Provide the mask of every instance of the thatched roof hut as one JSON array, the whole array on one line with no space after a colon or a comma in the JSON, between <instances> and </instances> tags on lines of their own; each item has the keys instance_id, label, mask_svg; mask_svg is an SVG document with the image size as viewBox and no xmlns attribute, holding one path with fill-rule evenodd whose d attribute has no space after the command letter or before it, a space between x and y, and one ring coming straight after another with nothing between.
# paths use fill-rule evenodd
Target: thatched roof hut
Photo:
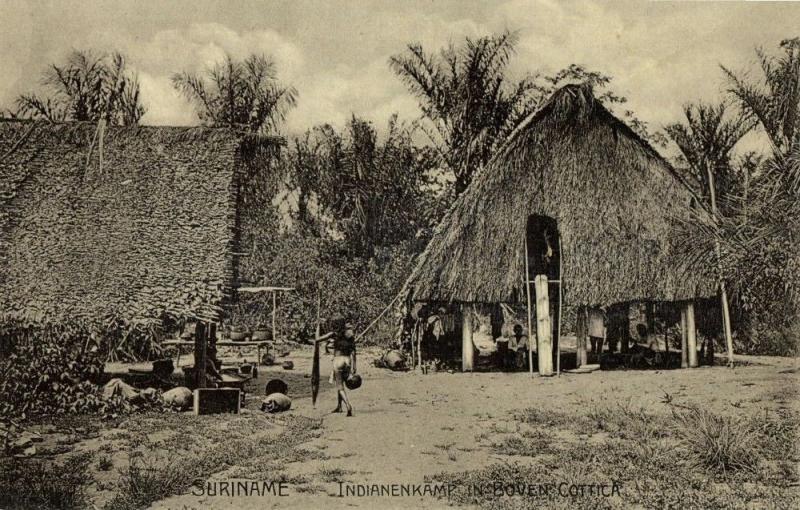
<instances>
[{"instance_id":1,"label":"thatched roof hut","mask_svg":"<svg viewBox=\"0 0 800 510\"><path fill-rule=\"evenodd\" d=\"M235 282L238 250L238 209L241 177L251 172L254 159L275 143L228 129L148 127L108 127L100 137L97 125L85 123L54 124L5 120L0 123L0 320L51 323L74 320L92 323L119 319L128 323L157 322L165 318L218 320Z\"/></svg>"},{"instance_id":2,"label":"thatched roof hut","mask_svg":"<svg viewBox=\"0 0 800 510\"><path fill-rule=\"evenodd\" d=\"M469 188L456 202L437 229L407 283L415 301L479 302L492 303L524 299L525 249L531 215L539 215L554 220L559 233L565 304L593 306L640 300L673 301L714 294L714 281L674 258L670 235L672 220L688 216L694 196L671 166L645 141L611 113L594 96L588 86L569 85L559 90L535 113L526 119L491 163L476 176Z\"/></svg>"}]
</instances>

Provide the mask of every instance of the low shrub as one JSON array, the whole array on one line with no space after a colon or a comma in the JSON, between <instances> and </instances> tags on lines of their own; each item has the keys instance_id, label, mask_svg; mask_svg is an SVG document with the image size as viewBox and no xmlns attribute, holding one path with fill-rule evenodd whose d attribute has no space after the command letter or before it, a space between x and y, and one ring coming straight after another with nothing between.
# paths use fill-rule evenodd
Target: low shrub
<instances>
[{"instance_id":1,"label":"low shrub","mask_svg":"<svg viewBox=\"0 0 800 510\"><path fill-rule=\"evenodd\" d=\"M101 389L95 384L102 375L104 364L93 345L89 335L77 328L44 328L33 334L20 335L13 344L9 354L0 361L0 394L4 395L0 402L0 416L21 420L34 416L87 413L116 411L123 403L118 399L102 400Z\"/></svg>"}]
</instances>

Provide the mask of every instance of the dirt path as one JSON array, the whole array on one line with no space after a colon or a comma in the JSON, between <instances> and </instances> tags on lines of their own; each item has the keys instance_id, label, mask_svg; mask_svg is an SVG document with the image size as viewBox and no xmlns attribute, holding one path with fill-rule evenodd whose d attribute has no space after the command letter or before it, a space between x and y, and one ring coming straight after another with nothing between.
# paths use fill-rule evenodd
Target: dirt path
<instances>
[{"instance_id":1,"label":"dirt path","mask_svg":"<svg viewBox=\"0 0 800 510\"><path fill-rule=\"evenodd\" d=\"M289 464L286 473L308 482L288 485L287 496L197 496L190 494L170 498L152 506L161 509L212 508L439 508L447 506L447 502L430 495L378 497L340 496L340 480L346 486L381 484L424 484L425 477L445 471L468 471L487 465L503 457L491 452L492 433L515 427L509 416L515 411L536 405L551 410L586 412L593 407L618 403L659 411L665 409L664 398L683 403L700 403L721 413L749 413L784 407L800 409L797 393L800 382L798 361L784 358L747 358L751 364L731 370L723 367L662 371L610 371L550 378L531 377L524 373L427 374L389 372L361 364L365 382L363 387L352 394L356 417L328 413L335 405L333 394L327 391L314 410L308 398L295 400L292 412L323 419L323 435L303 447L323 452L327 460ZM310 358L304 354L293 357L298 371L310 372Z\"/></svg>"}]
</instances>

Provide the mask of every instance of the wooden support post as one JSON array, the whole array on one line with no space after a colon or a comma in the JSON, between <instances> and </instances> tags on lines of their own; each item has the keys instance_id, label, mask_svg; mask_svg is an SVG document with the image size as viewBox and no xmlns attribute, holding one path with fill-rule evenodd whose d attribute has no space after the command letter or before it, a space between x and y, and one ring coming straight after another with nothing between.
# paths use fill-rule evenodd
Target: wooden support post
<instances>
[{"instance_id":1,"label":"wooden support post","mask_svg":"<svg viewBox=\"0 0 800 510\"><path fill-rule=\"evenodd\" d=\"M625 305L621 305L623 310L624 314L622 318L621 331L621 343L620 352L626 355L629 351L630 343L630 306L626 304Z\"/></svg>"},{"instance_id":2,"label":"wooden support post","mask_svg":"<svg viewBox=\"0 0 800 510\"><path fill-rule=\"evenodd\" d=\"M276 295L277 292L274 289L272 292L272 300L273 304L272 315L272 339L273 343L277 342L276 319L276 302L277 304Z\"/></svg>"},{"instance_id":3,"label":"wooden support post","mask_svg":"<svg viewBox=\"0 0 800 510\"><path fill-rule=\"evenodd\" d=\"M416 346L417 338L419 327L419 319L415 319L413 328L411 334L411 356L412 370L417 368L416 359Z\"/></svg>"},{"instance_id":4,"label":"wooden support post","mask_svg":"<svg viewBox=\"0 0 800 510\"><path fill-rule=\"evenodd\" d=\"M687 315L685 306L681 306L681 323L680 327L681 341L681 368L688 368L688 355L687 332Z\"/></svg>"},{"instance_id":5,"label":"wooden support post","mask_svg":"<svg viewBox=\"0 0 800 510\"><path fill-rule=\"evenodd\" d=\"M469 304L462 304L462 371L468 372L473 370L473 357L474 351L472 335L472 314L473 306Z\"/></svg>"},{"instance_id":6,"label":"wooden support post","mask_svg":"<svg viewBox=\"0 0 800 510\"><path fill-rule=\"evenodd\" d=\"M206 388L206 356L207 340L205 324L202 322L197 322L195 330L195 343L194 352L195 364L196 388Z\"/></svg>"},{"instance_id":7,"label":"wooden support post","mask_svg":"<svg viewBox=\"0 0 800 510\"><path fill-rule=\"evenodd\" d=\"M422 368L422 356L421 341L424 335L425 327L426 326L425 322L421 322L417 336L417 347L416 345L417 363L421 370Z\"/></svg>"},{"instance_id":8,"label":"wooden support post","mask_svg":"<svg viewBox=\"0 0 800 510\"><path fill-rule=\"evenodd\" d=\"M588 326L587 307L582 306L577 309L576 326L576 367L580 367L587 364L586 341Z\"/></svg>"},{"instance_id":9,"label":"wooden support post","mask_svg":"<svg viewBox=\"0 0 800 510\"><path fill-rule=\"evenodd\" d=\"M538 369L541 376L549 376L553 375L552 344L552 328L551 324L547 275L537 275L535 279L536 310L537 324L537 351Z\"/></svg>"},{"instance_id":10,"label":"wooden support post","mask_svg":"<svg viewBox=\"0 0 800 510\"><path fill-rule=\"evenodd\" d=\"M687 338L688 364L690 368L696 368L698 365L698 357L695 320L694 307L693 302L689 302L686 306L686 316Z\"/></svg>"}]
</instances>

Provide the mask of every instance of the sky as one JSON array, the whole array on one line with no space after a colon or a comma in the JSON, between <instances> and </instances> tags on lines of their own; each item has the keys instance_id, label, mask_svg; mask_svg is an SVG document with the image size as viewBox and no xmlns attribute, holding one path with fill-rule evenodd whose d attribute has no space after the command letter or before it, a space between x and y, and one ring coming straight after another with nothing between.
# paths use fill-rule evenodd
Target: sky
<instances>
[{"instance_id":1,"label":"sky","mask_svg":"<svg viewBox=\"0 0 800 510\"><path fill-rule=\"evenodd\" d=\"M736 70L755 69L755 46L775 52L781 39L800 35L800 2L623 2L532 0L478 1L423 0L365 1L145 1L32 1L0 0L0 108L11 108L17 95L37 89L42 72L49 63L62 61L71 49L118 50L127 55L128 66L137 71L147 112L142 123L157 125L192 125L198 122L192 106L171 87L170 76L179 71L199 72L228 54L240 58L255 52L273 56L281 80L298 88L298 106L290 112L283 130L290 136L322 123L343 124L353 113L373 121L380 128L393 112L410 121L419 117L417 103L388 65L389 56L402 52L408 43L418 42L431 52L450 43L507 30L518 31L519 43L510 71L516 77L535 72L552 73L575 62L613 76L612 90L628 98L628 108L654 129L681 119L681 106L690 101L720 99L726 87L720 64Z\"/></svg>"}]
</instances>

